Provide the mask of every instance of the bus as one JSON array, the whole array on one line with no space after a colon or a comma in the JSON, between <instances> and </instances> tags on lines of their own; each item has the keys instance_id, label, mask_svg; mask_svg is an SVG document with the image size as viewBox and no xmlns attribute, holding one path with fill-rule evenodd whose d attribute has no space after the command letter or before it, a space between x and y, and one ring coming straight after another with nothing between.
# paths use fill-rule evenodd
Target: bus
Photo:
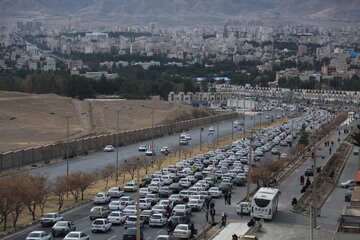
<instances>
[{"instance_id":1,"label":"bus","mask_svg":"<svg viewBox=\"0 0 360 240\"><path fill-rule=\"evenodd\" d=\"M280 194L280 192L278 189L266 187L261 187L252 198L251 211L251 216L257 218L266 219L271 220L277 211Z\"/></svg>"}]
</instances>

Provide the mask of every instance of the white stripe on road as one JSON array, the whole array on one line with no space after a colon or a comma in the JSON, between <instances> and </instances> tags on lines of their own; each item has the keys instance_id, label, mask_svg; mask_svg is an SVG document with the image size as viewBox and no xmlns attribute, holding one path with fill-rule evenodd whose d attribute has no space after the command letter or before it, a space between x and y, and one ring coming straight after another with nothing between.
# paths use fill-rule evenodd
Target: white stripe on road
<instances>
[{"instance_id":1,"label":"white stripe on road","mask_svg":"<svg viewBox=\"0 0 360 240\"><path fill-rule=\"evenodd\" d=\"M116 237L118 236L116 235L112 236L112 237L107 239L107 240L111 240L115 238Z\"/></svg>"}]
</instances>

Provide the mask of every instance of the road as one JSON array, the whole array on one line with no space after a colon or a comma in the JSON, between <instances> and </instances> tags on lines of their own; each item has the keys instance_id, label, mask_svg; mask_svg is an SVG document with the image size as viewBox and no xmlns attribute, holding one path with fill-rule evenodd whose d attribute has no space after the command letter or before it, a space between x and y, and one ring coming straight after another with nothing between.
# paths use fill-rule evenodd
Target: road
<instances>
[{"instance_id":1,"label":"road","mask_svg":"<svg viewBox=\"0 0 360 240\"><path fill-rule=\"evenodd\" d=\"M84 231L86 234L90 235L90 239L106 240L117 239L121 239L124 231L124 226L114 226L112 231L102 234L95 234L90 231L91 222L88 217L89 210L95 205L89 203L69 211L64 214L65 219L69 220L75 224L78 230ZM246 187L234 187L232 194L232 205L225 205L224 199L214 199L216 212L215 221L219 222L221 218L221 214L225 211L228 215L229 222L239 219L236 213L237 204L247 195ZM200 233L209 225L205 221L205 212L198 212L193 214L191 220L195 223L195 227ZM166 228L150 228L146 226L143 228L145 239L150 240L161 234L166 234ZM30 231L39 230L43 230L49 232L49 228L45 228L38 225L19 232L5 238L3 239L24 239ZM218 126L224 135L227 132L231 134L231 122L229 123L222 123ZM279 157L268 152L265 155L262 160L269 160ZM196 140L195 135L198 130L189 131L193 136L193 140ZM286 147L279 147L282 152L286 152L287 151ZM136 150L139 144L137 144L130 147ZM251 186L251 190L255 189L257 185L253 184ZM246 121L250 124L246 126L251 128L252 121ZM178 136L176 135L174 140L178 141ZM260 117L259 115L255 120L256 123ZM105 153L101 153L98 155L109 155ZM128 194L134 197L135 199L135 194ZM53 238L57 240L62 238ZM230 124L230 128L226 126ZM95 154L89 157L97 155ZM70 165L73 167L73 163Z\"/></svg>"},{"instance_id":2,"label":"road","mask_svg":"<svg viewBox=\"0 0 360 240\"><path fill-rule=\"evenodd\" d=\"M69 172L86 171L91 172L100 169L108 164L116 164L116 151L114 152L98 152L90 155L72 159L69 160ZM54 180L58 176L66 174L66 160L58 163L42 167L29 170L29 174L43 173L47 173L50 181ZM121 163L125 160L143 153L138 152L138 147L143 144L147 145L151 145L151 140L145 141L125 146L119 148L119 163ZM221 138L227 136L231 136L232 131L235 139L237 135L243 133L232 128L232 121L219 122L219 128L216 123L212 124L215 130L213 138L215 142L218 135ZM162 146L174 146L178 144L179 140L179 134L172 134L174 135L165 136L154 140L154 144L158 145L160 149ZM186 131L192 135L189 147L200 145L200 127ZM260 118L264 122L265 116L257 115L254 122L253 116L247 115L245 119L245 129L247 130L252 127L260 122ZM208 126L203 126L204 129L202 133L202 143L204 144L210 141L208 138Z\"/></svg>"},{"instance_id":3,"label":"road","mask_svg":"<svg viewBox=\"0 0 360 240\"><path fill-rule=\"evenodd\" d=\"M304 239L305 236L309 236L310 231L309 226L309 217L291 212L291 201L294 197L299 198L301 194L300 191L300 176L304 174L305 168L312 165L313 160L309 157L304 163L288 176L285 180L280 183L278 187L282 193L279 202L279 211L271 222L265 222L259 235L261 240L286 239L296 240ZM321 216L317 218L317 225L320 226L320 230L314 229L314 239L330 239L336 227L336 224L342 210L345 205L344 198L344 189L335 188L327 200L322 207ZM356 168L357 161L353 161L354 157L352 155L348 161L339 181L340 182L353 178ZM322 142L317 149L317 156L325 156L325 159L317 158L317 166L324 166L330 157L328 148L325 148ZM333 131L327 139L329 142L334 141L333 153L346 136L343 132L340 137L341 142L337 142L338 136L338 131ZM353 121L350 126L356 126L357 122Z\"/></svg>"}]
</instances>

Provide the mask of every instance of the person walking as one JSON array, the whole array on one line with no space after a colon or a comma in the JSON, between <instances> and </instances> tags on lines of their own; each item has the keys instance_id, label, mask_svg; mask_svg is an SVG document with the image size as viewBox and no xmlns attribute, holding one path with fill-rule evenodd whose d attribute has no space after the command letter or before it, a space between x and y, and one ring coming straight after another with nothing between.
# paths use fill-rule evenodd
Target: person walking
<instances>
[{"instance_id":1,"label":"person walking","mask_svg":"<svg viewBox=\"0 0 360 240\"><path fill-rule=\"evenodd\" d=\"M225 226L226 224L227 219L227 215L226 212L223 212L222 215L222 226Z\"/></svg>"},{"instance_id":2,"label":"person walking","mask_svg":"<svg viewBox=\"0 0 360 240\"><path fill-rule=\"evenodd\" d=\"M226 190L224 194L225 205L227 205L228 199L228 193Z\"/></svg>"},{"instance_id":3,"label":"person walking","mask_svg":"<svg viewBox=\"0 0 360 240\"><path fill-rule=\"evenodd\" d=\"M210 206L210 204L211 200L207 200L206 202L206 206L207 212L209 210Z\"/></svg>"},{"instance_id":4,"label":"person walking","mask_svg":"<svg viewBox=\"0 0 360 240\"><path fill-rule=\"evenodd\" d=\"M215 221L214 219L216 212L214 208L212 208L211 207L210 212L212 223L216 222Z\"/></svg>"},{"instance_id":5,"label":"person walking","mask_svg":"<svg viewBox=\"0 0 360 240\"><path fill-rule=\"evenodd\" d=\"M215 203L213 202L210 203L210 208L214 208L215 207Z\"/></svg>"},{"instance_id":6,"label":"person walking","mask_svg":"<svg viewBox=\"0 0 360 240\"><path fill-rule=\"evenodd\" d=\"M228 198L227 196L228 200L228 205L231 205L231 191L228 192Z\"/></svg>"},{"instance_id":7,"label":"person walking","mask_svg":"<svg viewBox=\"0 0 360 240\"><path fill-rule=\"evenodd\" d=\"M329 155L331 155L331 153L332 149L330 147L329 149Z\"/></svg>"},{"instance_id":8,"label":"person walking","mask_svg":"<svg viewBox=\"0 0 360 240\"><path fill-rule=\"evenodd\" d=\"M300 177L300 183L303 187L304 183L304 176L302 174Z\"/></svg>"},{"instance_id":9,"label":"person walking","mask_svg":"<svg viewBox=\"0 0 360 240\"><path fill-rule=\"evenodd\" d=\"M209 213L209 209L207 209L205 213L206 215L205 214L206 219L206 222L208 222Z\"/></svg>"}]
</instances>

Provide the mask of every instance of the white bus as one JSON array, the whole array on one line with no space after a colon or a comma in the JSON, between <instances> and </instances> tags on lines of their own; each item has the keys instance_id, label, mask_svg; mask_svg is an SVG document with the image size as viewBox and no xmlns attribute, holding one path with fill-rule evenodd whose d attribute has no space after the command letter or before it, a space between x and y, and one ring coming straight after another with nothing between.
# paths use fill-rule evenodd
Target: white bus
<instances>
[{"instance_id":1,"label":"white bus","mask_svg":"<svg viewBox=\"0 0 360 240\"><path fill-rule=\"evenodd\" d=\"M265 187L261 187L252 198L251 211L251 216L256 218L267 219L271 220L277 211L278 207L280 192L278 189Z\"/></svg>"}]
</instances>

